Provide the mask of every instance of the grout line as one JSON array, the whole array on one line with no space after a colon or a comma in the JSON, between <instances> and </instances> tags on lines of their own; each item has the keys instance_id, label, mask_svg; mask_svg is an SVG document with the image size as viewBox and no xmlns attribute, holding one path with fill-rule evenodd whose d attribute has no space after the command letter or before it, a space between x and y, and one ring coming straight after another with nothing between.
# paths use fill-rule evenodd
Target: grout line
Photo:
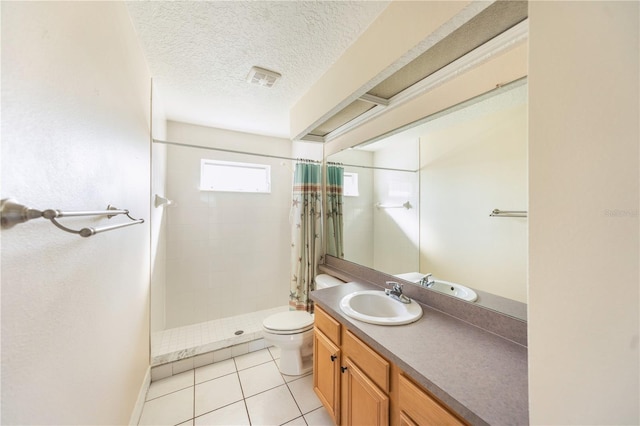
<instances>
[{"instance_id":1,"label":"grout line","mask_svg":"<svg viewBox=\"0 0 640 426\"><path fill-rule=\"evenodd\" d=\"M301 416L305 422L306 424L306 420L304 419L304 415L300 406L293 393L289 387L287 382L285 382L287 389L291 395L292 398L298 409L301 414Z\"/></svg>"},{"instance_id":2,"label":"grout line","mask_svg":"<svg viewBox=\"0 0 640 426\"><path fill-rule=\"evenodd\" d=\"M192 411L192 415L191 422L192 420L192 425L195 425L195 413L196 397L195 393L196 389L195 382L195 370L194 368L193 380L194 378L193 393L193 398Z\"/></svg>"},{"instance_id":3,"label":"grout line","mask_svg":"<svg viewBox=\"0 0 640 426\"><path fill-rule=\"evenodd\" d=\"M251 416L248 410L247 404L246 403L246 399L243 387L242 381L239 375L239 371L238 368L236 361L236 357L232 357L236 370L235 374L236 374L240 386L242 397L242 402L243 402L246 414L249 421L249 425L253 424L252 423Z\"/></svg>"},{"instance_id":4,"label":"grout line","mask_svg":"<svg viewBox=\"0 0 640 426\"><path fill-rule=\"evenodd\" d=\"M214 412L230 406L239 402L243 402L245 406L245 411L246 409L246 403L244 403L245 399L240 399L240 400L232 402L228 404L219 407L207 412L201 414L197 416L195 416L195 412L194 411L194 416L191 420L196 420L194 419L199 418ZM247 410L247 414L248 416L248 412Z\"/></svg>"},{"instance_id":5,"label":"grout line","mask_svg":"<svg viewBox=\"0 0 640 426\"><path fill-rule=\"evenodd\" d=\"M248 419L251 425L251 418L246 401L247 400L239 374L239 372L255 367L273 362L278 369L276 358L273 358L273 354L269 351L273 361L268 361L246 368L242 370L238 370L238 366L235 359L239 356L229 358L233 361L236 371L212 379L206 380L200 383L196 383L195 371L197 368L192 369L193 373L193 385L176 390L149 400L145 400L145 404L150 401L157 399L176 392L183 391L189 387L193 387L192 417L184 421L191 420L195 425L195 419L241 401L243 402ZM199 415L195 416L195 408L196 400L195 391L196 385L201 384L227 376L232 374L235 374L240 385L242 399ZM250 396L249 398L268 392L284 385L291 395L301 415L290 420L288 422L301 418L306 425L308 424L300 406L289 386L289 384L312 374L308 373L298 376L287 376L296 378L288 381L280 371L280 373L284 383L262 391ZM318 408L310 411L308 414L323 407ZM268 351L268 347L263 349Z\"/></svg>"}]
</instances>

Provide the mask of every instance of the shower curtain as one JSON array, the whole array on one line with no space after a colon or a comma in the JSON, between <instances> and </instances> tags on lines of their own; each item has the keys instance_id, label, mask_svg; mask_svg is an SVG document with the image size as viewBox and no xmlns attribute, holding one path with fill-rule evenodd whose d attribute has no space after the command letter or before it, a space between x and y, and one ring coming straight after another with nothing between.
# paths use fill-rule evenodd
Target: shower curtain
<instances>
[{"instance_id":1,"label":"shower curtain","mask_svg":"<svg viewBox=\"0 0 640 426\"><path fill-rule=\"evenodd\" d=\"M344 258L343 237L343 199L344 171L343 167L335 163L327 163L327 170L326 193L326 209L327 213L326 217L327 233L327 246L326 248L327 254L340 258Z\"/></svg>"},{"instance_id":2,"label":"shower curtain","mask_svg":"<svg viewBox=\"0 0 640 426\"><path fill-rule=\"evenodd\" d=\"M320 165L307 160L298 160L294 172L292 206L292 215L291 276L290 297L289 306L291 310L304 310L313 313L313 303L309 298L309 292L315 289L315 278L321 255L321 198L322 192L321 169Z\"/></svg>"}]
</instances>

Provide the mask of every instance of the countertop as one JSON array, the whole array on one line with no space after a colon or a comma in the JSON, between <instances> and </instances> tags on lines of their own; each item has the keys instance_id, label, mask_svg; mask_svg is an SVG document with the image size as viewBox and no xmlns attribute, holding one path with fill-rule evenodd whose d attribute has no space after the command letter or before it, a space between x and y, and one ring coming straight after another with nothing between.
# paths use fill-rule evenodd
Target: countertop
<instances>
[{"instance_id":1,"label":"countertop","mask_svg":"<svg viewBox=\"0 0 640 426\"><path fill-rule=\"evenodd\" d=\"M510 425L528 425L528 397L527 348L423 304L423 317L414 323L400 326L382 326L365 323L348 317L341 312L339 304L342 297L355 291L382 289L371 284L353 282L312 292L311 299L322 308L383 356L397 365L406 373L441 400L471 424Z\"/></svg>"}]
</instances>

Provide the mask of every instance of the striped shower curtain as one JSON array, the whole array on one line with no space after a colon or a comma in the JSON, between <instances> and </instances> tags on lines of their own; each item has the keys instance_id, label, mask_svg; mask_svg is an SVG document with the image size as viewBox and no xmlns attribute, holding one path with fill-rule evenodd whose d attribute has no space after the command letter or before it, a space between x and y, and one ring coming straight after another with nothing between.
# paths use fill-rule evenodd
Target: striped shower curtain
<instances>
[{"instance_id":1,"label":"striped shower curtain","mask_svg":"<svg viewBox=\"0 0 640 426\"><path fill-rule=\"evenodd\" d=\"M304 310L313 313L313 303L309 298L309 292L315 289L315 278L321 255L321 220L322 216L321 205L322 191L321 166L313 162L304 160L298 160L294 173L291 220L292 230L291 259L291 280L289 302L290 310Z\"/></svg>"},{"instance_id":2,"label":"striped shower curtain","mask_svg":"<svg viewBox=\"0 0 640 426\"><path fill-rule=\"evenodd\" d=\"M327 244L326 248L327 254L340 258L344 258L343 237L343 197L344 175L344 169L338 164L332 163L328 163L326 168L327 172L326 191L326 208Z\"/></svg>"}]
</instances>

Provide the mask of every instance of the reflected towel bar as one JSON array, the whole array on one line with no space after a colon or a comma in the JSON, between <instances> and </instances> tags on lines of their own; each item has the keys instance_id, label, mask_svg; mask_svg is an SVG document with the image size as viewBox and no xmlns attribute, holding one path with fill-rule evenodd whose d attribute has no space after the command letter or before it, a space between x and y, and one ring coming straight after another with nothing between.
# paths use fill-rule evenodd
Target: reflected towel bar
<instances>
[{"instance_id":1,"label":"reflected towel bar","mask_svg":"<svg viewBox=\"0 0 640 426\"><path fill-rule=\"evenodd\" d=\"M377 203L375 206L379 209L384 208L382 209L393 208L404 208L408 209L412 208L412 207L409 201L408 201L403 204L399 205L401 204L396 205L388 204Z\"/></svg>"},{"instance_id":2,"label":"reflected towel bar","mask_svg":"<svg viewBox=\"0 0 640 426\"><path fill-rule=\"evenodd\" d=\"M50 220L56 227L70 233L77 234L83 237L88 237L99 233L129 226L137 224L144 223L144 219L136 219L129 215L129 210L123 209L118 209L109 205L106 210L94 211L62 211L54 209L49 209L42 211L25 206L12 199L2 199L0 203L0 223L2 229L8 229L19 223L23 223L35 218L44 218ZM95 228L91 227L86 227L79 230L70 229L58 222L56 219L64 217L94 216L105 216L109 219L114 216L123 214L126 215L132 222Z\"/></svg>"},{"instance_id":3,"label":"reflected towel bar","mask_svg":"<svg viewBox=\"0 0 640 426\"><path fill-rule=\"evenodd\" d=\"M494 209L489 216L492 217L527 217L528 213L527 211L511 211L496 209Z\"/></svg>"}]
</instances>

